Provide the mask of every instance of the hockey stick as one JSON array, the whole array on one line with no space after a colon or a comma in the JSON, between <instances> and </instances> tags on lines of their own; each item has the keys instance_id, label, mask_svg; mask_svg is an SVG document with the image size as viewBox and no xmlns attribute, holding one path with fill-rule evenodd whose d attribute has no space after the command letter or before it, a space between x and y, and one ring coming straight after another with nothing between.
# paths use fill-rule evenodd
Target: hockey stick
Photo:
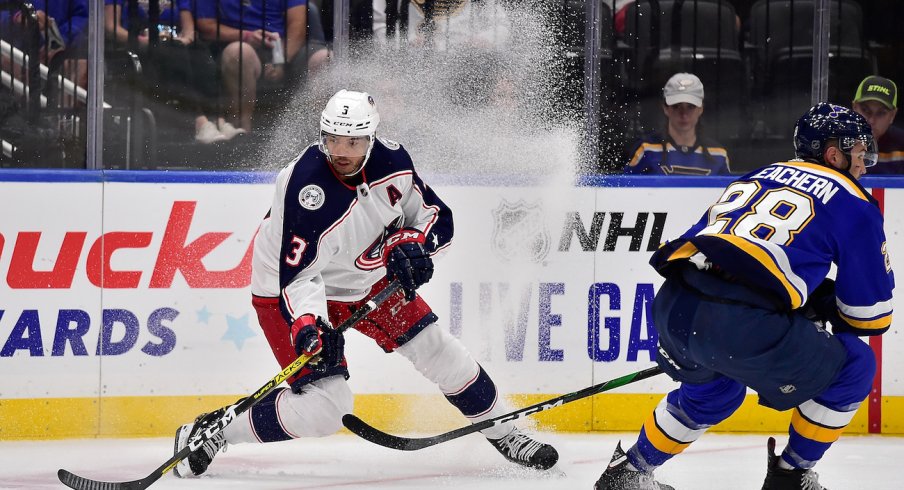
<instances>
[{"instance_id":1,"label":"hockey stick","mask_svg":"<svg viewBox=\"0 0 904 490\"><path fill-rule=\"evenodd\" d=\"M58 477L64 485L77 490L137 490L147 488L169 471L192 452L199 448L239 416L256 404L281 383L301 369L312 357L304 355L299 357L250 396L226 408L224 415L218 420L216 425L195 436L187 445L147 476L141 479L127 482L107 482L89 479L74 474L64 469L58 470ZM392 282L337 327L338 332L343 332L354 325L373 311L401 287L398 282Z\"/></svg>"},{"instance_id":2,"label":"hockey stick","mask_svg":"<svg viewBox=\"0 0 904 490\"><path fill-rule=\"evenodd\" d=\"M573 401L607 391L638 381L655 376L663 372L659 366L654 366L649 368L595 385L514 411L510 413L434 436L423 438L408 438L396 436L383 432L369 425L353 414L345 414L342 419L343 423L346 428L360 437L371 442L388 448L406 451L414 451L445 442L504 423L569 403Z\"/></svg>"}]
</instances>

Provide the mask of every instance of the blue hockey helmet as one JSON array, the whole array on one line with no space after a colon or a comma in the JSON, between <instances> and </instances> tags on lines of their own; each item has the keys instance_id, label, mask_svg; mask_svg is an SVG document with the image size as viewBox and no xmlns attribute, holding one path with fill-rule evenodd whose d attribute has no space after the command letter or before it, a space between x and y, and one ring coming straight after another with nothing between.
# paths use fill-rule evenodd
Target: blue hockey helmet
<instances>
[{"instance_id":1,"label":"blue hockey helmet","mask_svg":"<svg viewBox=\"0 0 904 490\"><path fill-rule=\"evenodd\" d=\"M815 160L823 163L823 157L828 142L833 140L837 142L838 147L850 158L850 152L857 142L862 142L866 148L864 163L867 168L877 164L878 156L870 124L861 115L846 107L827 103L819 103L804 114L797 122L794 132L794 141L795 153L798 158Z\"/></svg>"}]
</instances>

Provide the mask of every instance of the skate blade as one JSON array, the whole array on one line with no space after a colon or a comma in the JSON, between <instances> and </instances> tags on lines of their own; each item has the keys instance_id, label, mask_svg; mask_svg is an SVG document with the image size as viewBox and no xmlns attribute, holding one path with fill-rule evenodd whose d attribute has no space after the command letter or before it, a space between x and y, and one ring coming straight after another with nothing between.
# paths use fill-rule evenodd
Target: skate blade
<instances>
[{"instance_id":1,"label":"skate blade","mask_svg":"<svg viewBox=\"0 0 904 490\"><path fill-rule=\"evenodd\" d=\"M553 479L566 478L567 476L564 470L560 467L559 462L554 465L546 470L540 470L544 478Z\"/></svg>"}]
</instances>

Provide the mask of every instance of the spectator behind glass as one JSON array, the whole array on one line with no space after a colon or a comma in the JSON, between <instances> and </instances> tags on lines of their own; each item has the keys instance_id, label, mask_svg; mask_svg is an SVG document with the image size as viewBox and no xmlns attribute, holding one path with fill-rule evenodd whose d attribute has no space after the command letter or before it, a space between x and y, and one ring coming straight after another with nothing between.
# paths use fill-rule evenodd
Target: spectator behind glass
<instances>
[{"instance_id":1,"label":"spectator behind glass","mask_svg":"<svg viewBox=\"0 0 904 490\"><path fill-rule=\"evenodd\" d=\"M617 35L621 36L624 34L625 28L627 11L630 4L634 3L634 0L604 0L603 3L610 7L611 11L615 12L612 22L614 23L614 29ZM608 21L605 18L604 21Z\"/></svg>"},{"instance_id":2,"label":"spectator behind glass","mask_svg":"<svg viewBox=\"0 0 904 490\"><path fill-rule=\"evenodd\" d=\"M627 19L628 7L636 1L634 0L604 0L604 3L610 7L615 12L613 21L615 33L620 37L624 36ZM738 13L735 17L736 25L739 32L742 26L740 13L744 7L745 16L749 9L748 2L736 0L729 1ZM694 0L689 3L689 8L694 9ZM640 15L635 12L634 15Z\"/></svg>"},{"instance_id":3,"label":"spectator behind glass","mask_svg":"<svg viewBox=\"0 0 904 490\"><path fill-rule=\"evenodd\" d=\"M629 153L630 159L623 171L627 174L642 174L665 175L679 174L688 175L727 175L731 174L727 151L718 143L699 134L698 123L703 111L704 86L697 76L687 73L679 73L672 76L663 88L664 99L663 110L667 120L667 131L665 137L655 132L644 135L640 140L633 145Z\"/></svg>"},{"instance_id":4,"label":"spectator behind glass","mask_svg":"<svg viewBox=\"0 0 904 490\"><path fill-rule=\"evenodd\" d=\"M468 0L373 0L373 31L376 42L381 44L398 42L389 34L406 32L408 43L412 46L427 46L442 52L463 47L491 48L506 44L511 39L511 22L500 0L483 0L475 2Z\"/></svg>"},{"instance_id":5,"label":"spectator behind glass","mask_svg":"<svg viewBox=\"0 0 904 490\"><path fill-rule=\"evenodd\" d=\"M149 49L149 1L139 0L137 17L139 21L137 41L145 59L147 76L141 80L149 84L151 93L169 100L177 100L195 114L194 127L194 140L204 144L208 144L230 139L244 131L234 127L221 117L216 125L213 117L216 111L216 65L206 45L202 45L196 38L194 18L190 10L192 0L178 0L175 4L169 0L159 0L159 44ZM128 0L105 0L105 29L108 39L113 46L125 46L129 33L129 19Z\"/></svg>"},{"instance_id":6,"label":"spectator behind glass","mask_svg":"<svg viewBox=\"0 0 904 490\"><path fill-rule=\"evenodd\" d=\"M88 5L87 0L34 0L30 2L34 7L39 30L41 34L41 45L39 53L40 63L50 66L56 61L65 58L64 71L65 76L73 80L83 88L87 86L87 37ZM25 47L22 14L18 11L5 11L0 14L0 30L3 40L20 49ZM22 72L18 67L11 70L11 63L8 50L3 49L2 63L3 69L18 73ZM62 53L66 55L57 57Z\"/></svg>"},{"instance_id":7,"label":"spectator behind glass","mask_svg":"<svg viewBox=\"0 0 904 490\"><path fill-rule=\"evenodd\" d=\"M878 149L878 163L874 166L869 168L868 172L875 175L904 174L904 130L892 125L897 112L897 86L892 80L878 76L868 76L861 82L855 94L852 106L854 110L865 118L871 124L874 139L877 143Z\"/></svg>"},{"instance_id":8,"label":"spectator behind glass","mask_svg":"<svg viewBox=\"0 0 904 490\"><path fill-rule=\"evenodd\" d=\"M309 6L306 0L195 0L197 5L198 29L203 39L213 43L212 48L219 61L228 102L229 115L244 131L251 131L253 114L257 100L258 83L260 79L292 90L305 74L315 70L328 60L329 56L316 6L310 5L311 34L310 41L308 34Z\"/></svg>"}]
</instances>

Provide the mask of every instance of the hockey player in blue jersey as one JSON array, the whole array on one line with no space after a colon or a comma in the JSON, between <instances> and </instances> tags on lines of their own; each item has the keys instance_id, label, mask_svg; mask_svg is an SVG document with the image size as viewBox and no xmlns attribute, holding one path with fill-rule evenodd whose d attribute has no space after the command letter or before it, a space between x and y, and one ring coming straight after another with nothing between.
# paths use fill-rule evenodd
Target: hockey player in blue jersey
<instances>
[{"instance_id":1,"label":"hockey player in blue jersey","mask_svg":"<svg viewBox=\"0 0 904 490\"><path fill-rule=\"evenodd\" d=\"M416 290L433 275L432 256L449 245L453 235L452 212L419 177L406 150L396 142L375 136L380 119L373 98L366 93L341 90L330 99L321 115L321 142L310 146L278 174L274 201L256 236L252 260L252 301L261 327L279 364L285 367L302 354L315 356L316 363L308 366L238 418L173 469L178 477L195 477L204 473L215 455L228 443L258 443L331 435L342 427L341 416L352 411L353 396L347 384L349 373L343 352L344 338L332 330L394 280L403 287L353 328L374 340L387 353L396 352L407 358L422 375L436 383L449 402L475 423L507 413L493 381L460 342L437 324L437 317ZM507 460L529 467L548 470L559 458L553 446L536 441L509 422L481 431ZM175 452L181 450L195 434L214 424L223 413L222 409L202 415L176 432Z\"/></svg>"},{"instance_id":2,"label":"hockey player in blue jersey","mask_svg":"<svg viewBox=\"0 0 904 490\"><path fill-rule=\"evenodd\" d=\"M653 319L659 334L658 365L681 385L664 398L643 425L636 443L625 452L619 443L611 462L594 487L598 490L673 489L653 480L653 471L698 439L706 430L730 416L743 402L747 386L757 392L761 405L781 411L793 409L787 446L779 456L774 455L775 439L768 438L768 464L763 490L822 489L812 468L842 432L870 391L877 364L871 349L858 336L881 335L890 328L894 279L886 249L882 216L876 202L857 181L877 159L869 125L859 114L840 106L819 103L800 118L793 133L797 159L763 167L731 183L697 223L677 239L661 246L650 262L665 279L653 302ZM838 268L835 281L826 278L833 263Z\"/></svg>"}]
</instances>

